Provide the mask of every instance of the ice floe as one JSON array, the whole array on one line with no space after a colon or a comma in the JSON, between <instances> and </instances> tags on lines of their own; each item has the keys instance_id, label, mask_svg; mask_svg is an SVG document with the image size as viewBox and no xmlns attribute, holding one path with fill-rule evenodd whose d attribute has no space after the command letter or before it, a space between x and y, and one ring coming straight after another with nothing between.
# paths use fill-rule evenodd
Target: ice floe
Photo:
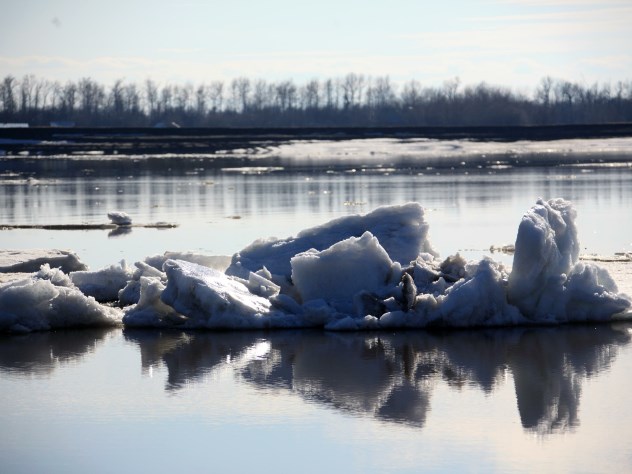
<instances>
[{"instance_id":1,"label":"ice floe","mask_svg":"<svg viewBox=\"0 0 632 474\"><path fill-rule=\"evenodd\" d=\"M68 276L58 269L51 269L47 263L41 267L40 271L32 275L0 285L0 331L19 332L29 332L35 330L48 330L65 327L79 327L112 326L119 324L122 316L121 310L98 303L94 298L84 295L72 282Z\"/></svg>"},{"instance_id":2,"label":"ice floe","mask_svg":"<svg viewBox=\"0 0 632 474\"><path fill-rule=\"evenodd\" d=\"M469 262L457 253L441 260L431 245L422 207L416 203L379 208L367 214L342 217L299 233L295 238L258 240L233 256L228 266L228 258L175 252L145 258L132 269L123 262L95 272L75 271L68 277L55 276L59 282L38 275L0 286L2 330L45 329L73 323L111 323L120 320L121 310L101 305L94 300L113 301L124 307L122 321L126 326L229 329L318 327L335 330L403 328L502 326L598 321L632 317L630 296L619 293L615 282L606 270L592 263L579 261L579 241L575 225L576 211L570 202L559 199L540 201L523 216L518 229L512 270L488 257ZM65 301L66 314L58 311Z\"/></svg>"},{"instance_id":3,"label":"ice floe","mask_svg":"<svg viewBox=\"0 0 632 474\"><path fill-rule=\"evenodd\" d=\"M30 273L39 271L40 267L45 264L49 264L52 268L60 268L66 273L74 271L83 271L89 269L86 265L80 261L79 257L74 253L68 250L46 249L33 249L29 250L0 250L0 273Z\"/></svg>"},{"instance_id":4,"label":"ice floe","mask_svg":"<svg viewBox=\"0 0 632 474\"><path fill-rule=\"evenodd\" d=\"M111 222L116 225L121 226L132 226L132 221L131 217L127 213L120 211L110 211L107 215Z\"/></svg>"}]
</instances>

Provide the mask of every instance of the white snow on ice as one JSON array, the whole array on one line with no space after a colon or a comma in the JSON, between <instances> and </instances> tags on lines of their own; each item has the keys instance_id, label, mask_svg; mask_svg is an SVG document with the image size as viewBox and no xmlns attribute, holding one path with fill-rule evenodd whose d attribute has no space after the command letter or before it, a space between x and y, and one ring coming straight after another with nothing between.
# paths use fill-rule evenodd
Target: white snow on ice
<instances>
[{"instance_id":1,"label":"white snow on ice","mask_svg":"<svg viewBox=\"0 0 632 474\"><path fill-rule=\"evenodd\" d=\"M575 222L576 212L570 202L559 199L540 201L522 217L518 230L512 271L488 257L468 262L458 254L441 259L432 248L422 207L416 203L378 208L368 214L342 217L299 233L295 238L258 240L233 256L228 266L228 258L177 252L153 256L135 264L135 271L123 262L95 272L79 271L68 274L43 266L39 273L0 285L0 330L18 332L79 325L122 324L137 327L217 328L232 329L318 327L334 330L551 324L632 318L631 297L618 292L614 279L600 266L579 260L579 243ZM125 306L123 310L98 303L95 298Z\"/></svg>"},{"instance_id":2,"label":"white snow on ice","mask_svg":"<svg viewBox=\"0 0 632 474\"><path fill-rule=\"evenodd\" d=\"M413 157L417 160L460 159L467 161L468 157L502 158L508 156L525 158L539 156L555 155L564 163L564 155L572 155L571 159L578 155L591 156L606 155L629 155L632 151L632 138L628 137L597 139L569 139L534 141L526 140L508 142L496 141L479 141L463 139L450 140L421 138L400 139L380 138L331 141L323 140L312 141L300 140L293 141L258 152L259 157L272 156L291 159L295 161L313 160L314 162L360 159L367 163L384 163L387 159Z\"/></svg>"},{"instance_id":3,"label":"white snow on ice","mask_svg":"<svg viewBox=\"0 0 632 474\"><path fill-rule=\"evenodd\" d=\"M93 298L85 295L74 285L68 276L58 269L51 269L47 263L36 274L0 285L0 331L19 332L28 332L36 330L47 330L64 327L112 326L120 323L122 313L120 309L102 305Z\"/></svg>"}]
</instances>

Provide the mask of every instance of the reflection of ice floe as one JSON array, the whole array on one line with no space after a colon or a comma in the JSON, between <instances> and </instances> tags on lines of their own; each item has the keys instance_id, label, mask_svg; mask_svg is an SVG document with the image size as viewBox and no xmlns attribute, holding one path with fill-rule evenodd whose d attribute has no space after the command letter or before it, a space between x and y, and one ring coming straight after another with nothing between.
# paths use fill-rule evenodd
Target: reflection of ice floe
<instances>
[{"instance_id":1,"label":"reflection of ice floe","mask_svg":"<svg viewBox=\"0 0 632 474\"><path fill-rule=\"evenodd\" d=\"M103 342L111 329L101 328L78 330L65 330L38 332L22 335L3 336L0 345L0 370L10 373L33 374L44 374L51 373L62 364L66 363L75 362L94 352Z\"/></svg>"},{"instance_id":2,"label":"reflection of ice floe","mask_svg":"<svg viewBox=\"0 0 632 474\"><path fill-rule=\"evenodd\" d=\"M123 323L129 326L196 328L281 328L320 327L331 330L442 327L461 327L565 323L581 321L605 321L632 316L630 297L620 294L609 272L592 263L578 261L579 245L575 222L575 210L568 201L559 200L540 201L522 217L517 236L512 272L488 257L468 263L458 254L439 260L428 238L428 228L421 205L414 203L379 208L365 215L346 216L303 231L291 238L259 240L234 255L227 269L226 258L174 253L151 257L137 264L135 273L122 264L94 272L77 272L70 274L74 284L86 294L103 301L117 300L126 307ZM5 286L0 286L0 296L18 308L23 302L14 303ZM29 329L31 325L19 323L20 312L10 327ZM23 293L27 307L29 298L39 302L39 295ZM46 329L45 323L32 328Z\"/></svg>"},{"instance_id":3,"label":"reflection of ice floe","mask_svg":"<svg viewBox=\"0 0 632 474\"><path fill-rule=\"evenodd\" d=\"M628 328L605 324L596 331L592 327L568 325L563 327L491 329L475 331L336 334L316 331L281 331L273 333L243 332L216 333L210 332L168 332L125 329L125 337L140 345L143 369L163 365L168 371L167 390L182 389L189 383L202 381L204 375L216 370L230 369L239 379L262 389L284 389L307 400L345 411L389 421L422 427L431 412L433 391L441 382L457 390L466 385L491 393L513 379L519 416L524 429L542 434L571 430L579 424L578 411L583 383L610 367L620 347L631 343Z\"/></svg>"}]
</instances>

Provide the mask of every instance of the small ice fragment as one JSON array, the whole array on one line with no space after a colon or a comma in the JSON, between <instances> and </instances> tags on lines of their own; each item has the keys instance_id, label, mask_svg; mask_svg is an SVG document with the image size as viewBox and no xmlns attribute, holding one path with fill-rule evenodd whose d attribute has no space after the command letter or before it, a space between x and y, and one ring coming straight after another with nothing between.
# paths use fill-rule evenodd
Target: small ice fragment
<instances>
[{"instance_id":1,"label":"small ice fragment","mask_svg":"<svg viewBox=\"0 0 632 474\"><path fill-rule=\"evenodd\" d=\"M113 224L121 226L128 226L132 224L132 219L127 213L119 211L115 211L107 213L108 217Z\"/></svg>"}]
</instances>

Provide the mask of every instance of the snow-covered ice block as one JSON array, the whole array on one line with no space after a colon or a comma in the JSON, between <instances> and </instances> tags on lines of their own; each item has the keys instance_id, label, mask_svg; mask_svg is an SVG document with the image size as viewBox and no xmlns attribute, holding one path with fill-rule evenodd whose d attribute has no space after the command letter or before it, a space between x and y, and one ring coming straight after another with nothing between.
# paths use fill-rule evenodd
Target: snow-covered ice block
<instances>
[{"instance_id":1,"label":"snow-covered ice block","mask_svg":"<svg viewBox=\"0 0 632 474\"><path fill-rule=\"evenodd\" d=\"M298 254L291 259L292 280L303 302L321 298L340 310L349 313L353 312L353 297L361 291L372 293L382 292L392 276L393 263L386 251L379 243L377 238L367 231L360 238L352 237L337 243L323 251L311 250Z\"/></svg>"},{"instance_id":2,"label":"snow-covered ice block","mask_svg":"<svg viewBox=\"0 0 632 474\"><path fill-rule=\"evenodd\" d=\"M180 260L169 260L163 265L168 279L168 285L162 293L161 300L181 314L197 322L201 327L225 327L229 328L244 327L263 327L263 321L257 322L271 312L271 304L268 299L251 293L245 284L216 270Z\"/></svg>"},{"instance_id":3,"label":"snow-covered ice block","mask_svg":"<svg viewBox=\"0 0 632 474\"><path fill-rule=\"evenodd\" d=\"M70 273L70 279L82 292L88 296L93 296L97 301L106 302L118 300L119 291L123 289L132 278L132 272L123 259L119 264L110 266L94 272L88 271L80 271Z\"/></svg>"},{"instance_id":4,"label":"snow-covered ice block","mask_svg":"<svg viewBox=\"0 0 632 474\"><path fill-rule=\"evenodd\" d=\"M44 265L38 273L27 278L0 285L0 331L17 332L25 332L70 327L114 326L120 323L122 312L117 309L99 304L94 298L86 296L77 289L63 272L56 270Z\"/></svg>"},{"instance_id":5,"label":"snow-covered ice block","mask_svg":"<svg viewBox=\"0 0 632 474\"><path fill-rule=\"evenodd\" d=\"M129 226L132 224L132 220L130 216L126 213L121 211L112 211L107 213L108 217L113 224L121 226Z\"/></svg>"},{"instance_id":6,"label":"snow-covered ice block","mask_svg":"<svg viewBox=\"0 0 632 474\"><path fill-rule=\"evenodd\" d=\"M605 320L616 314L627 310L630 306L630 299L619 294L615 284L605 271L591 264L578 263L579 245L575 223L576 211L570 202L560 199L545 201L540 199L534 207L527 212L521 220L516 241L513 268L508 280L507 296L510 303L518 307L524 316L530 320L544 323L593 320Z\"/></svg>"},{"instance_id":7,"label":"snow-covered ice block","mask_svg":"<svg viewBox=\"0 0 632 474\"><path fill-rule=\"evenodd\" d=\"M141 276L138 282L140 286L138 303L126 310L122 320L126 326L137 327L177 327L186 323L187 318L181 315L171 307L161 301L161 296L166 286L159 279Z\"/></svg>"},{"instance_id":8,"label":"snow-covered ice block","mask_svg":"<svg viewBox=\"0 0 632 474\"><path fill-rule=\"evenodd\" d=\"M367 231L377 238L391 259L405 265L416 259L421 252L435 253L428 239L428 225L425 221L423 208L417 203L409 203L402 205L380 207L365 215L353 215L338 218L324 224L301 231L296 237L281 239L276 238L257 240L234 256L225 273L247 279L250 272L255 272L265 267L274 275L282 276L289 279L292 271L290 263L291 258L300 253L313 249L317 251L325 250L334 244L350 237L359 237Z\"/></svg>"},{"instance_id":9,"label":"snow-covered ice block","mask_svg":"<svg viewBox=\"0 0 632 474\"><path fill-rule=\"evenodd\" d=\"M86 265L80 261L78 256L74 253L66 250L48 249L29 249L25 250L0 250L0 272L5 273L31 273L39 271L41 266L47 264L52 268L58 268L67 273L74 271L83 271L89 269Z\"/></svg>"},{"instance_id":10,"label":"snow-covered ice block","mask_svg":"<svg viewBox=\"0 0 632 474\"><path fill-rule=\"evenodd\" d=\"M131 278L123 288L118 293L118 300L121 305L129 305L138 303L141 295L141 278L143 277L155 279L159 281L166 282L166 274L154 267L144 262L135 262L136 269Z\"/></svg>"},{"instance_id":11,"label":"snow-covered ice block","mask_svg":"<svg viewBox=\"0 0 632 474\"><path fill-rule=\"evenodd\" d=\"M162 271L164 263L168 260L181 260L214 269L223 272L227 269L231 262L231 257L224 255L209 255L192 252L165 251L163 255L156 255L145 258L144 262L149 265L157 269Z\"/></svg>"}]
</instances>

